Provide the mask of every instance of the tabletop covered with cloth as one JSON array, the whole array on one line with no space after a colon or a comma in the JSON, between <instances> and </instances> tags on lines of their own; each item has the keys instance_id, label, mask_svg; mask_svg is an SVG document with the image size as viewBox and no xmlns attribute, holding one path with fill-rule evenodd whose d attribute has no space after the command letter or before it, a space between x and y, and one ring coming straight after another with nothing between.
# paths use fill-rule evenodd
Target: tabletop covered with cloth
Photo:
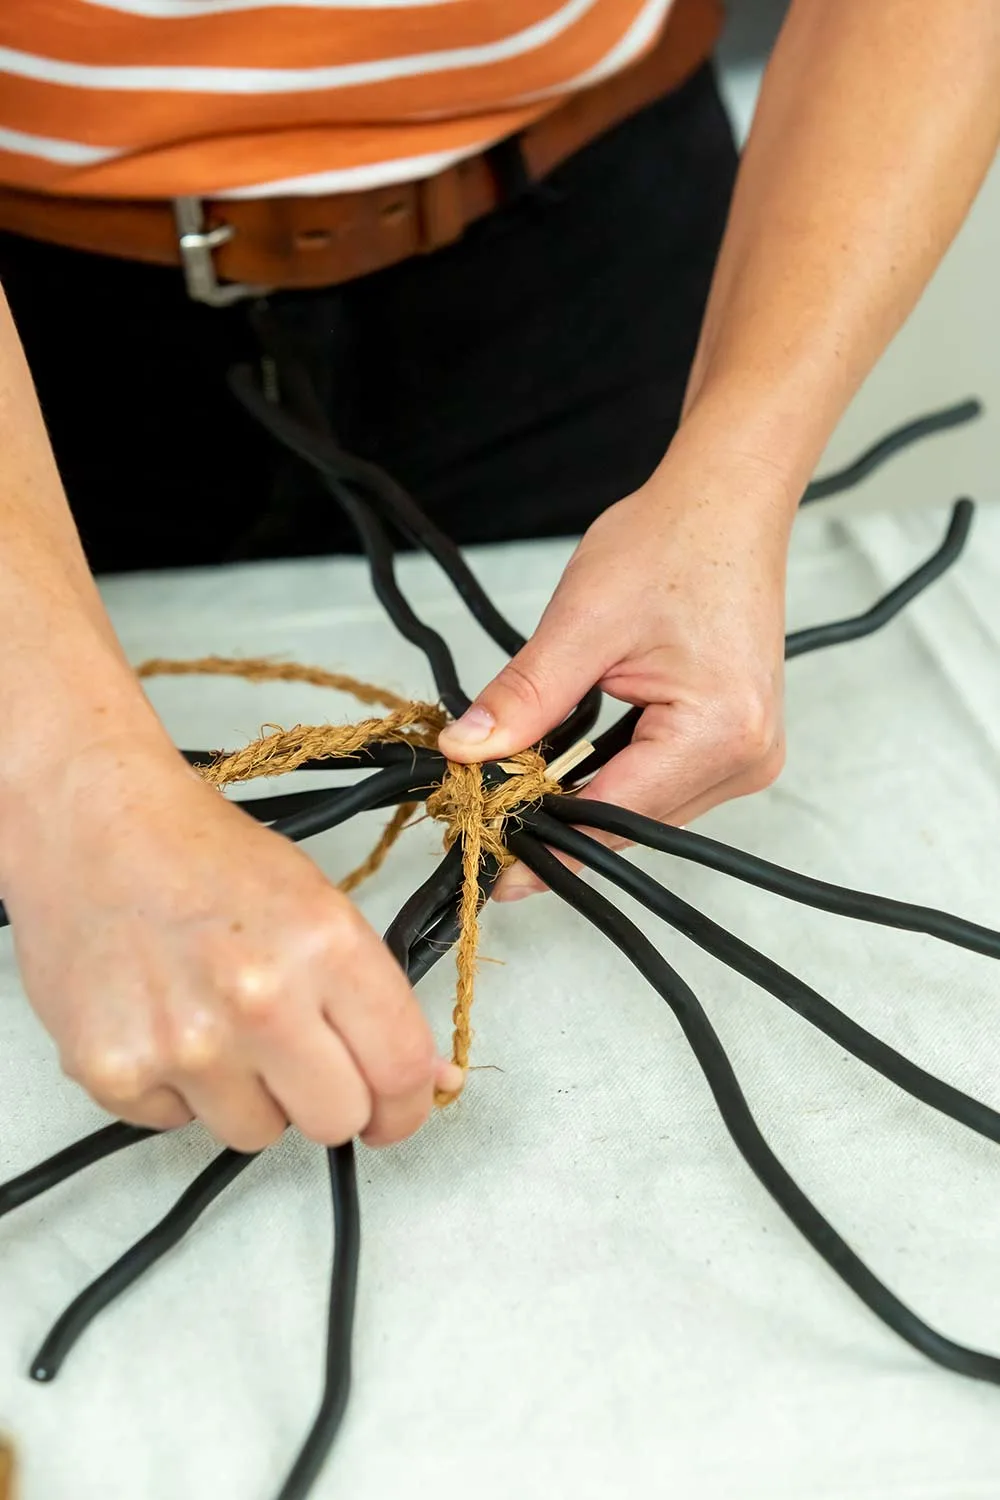
<instances>
[{"instance_id":1,"label":"tabletop covered with cloth","mask_svg":"<svg viewBox=\"0 0 1000 1500\"><path fill-rule=\"evenodd\" d=\"M358 1153L363 1239L351 1408L314 1492L318 1500L475 1495L480 1500L598 1500L625 1495L721 1500L994 1500L1000 1469L1000 1389L939 1370L885 1329L834 1277L771 1202L733 1148L672 1013L600 934L550 895L484 914L471 1073L463 1096L401 1147ZM321 1384L331 1231L324 1153L291 1132L240 1176L180 1246L93 1325L51 1387L28 1380L30 1358L65 1303L163 1214L214 1150L196 1125L112 1157L0 1222L0 1428L15 1442L23 1500L272 1500L314 1414ZM1000 505L982 504L958 565L881 633L788 664L788 767L772 790L718 809L697 826L715 838L825 879L1000 925ZM1000 1151L872 1073L781 1005L616 895L697 992L722 1038L766 1136L807 1192L880 1276L933 1326L978 1349L999 1350ZM930 939L821 913L662 854L630 856L923 1066L994 1106L1000 1105L1000 965ZM434 697L424 658L400 640L373 597L363 563L342 558L110 580L104 593L130 658L264 655L325 665L418 698ZM936 547L947 523L946 507L837 517L818 506L799 517L788 584L791 629L859 612ZM103 1123L99 1110L60 1075L52 1046L25 1003L8 932L0 936L0 1180L12 1176ZM238 747L269 725L357 718L352 700L302 684L171 677L147 685L179 745ZM525 631L537 620L570 549L550 542L470 554L495 602ZM415 607L453 643L463 681L476 688L500 663L428 559L406 556L398 571ZM409 830L357 899L380 931L440 854L441 828L429 821ZM374 812L305 845L334 879L364 858L385 816ZM418 987L442 1046L447 1046L455 967L445 957Z\"/></svg>"}]
</instances>

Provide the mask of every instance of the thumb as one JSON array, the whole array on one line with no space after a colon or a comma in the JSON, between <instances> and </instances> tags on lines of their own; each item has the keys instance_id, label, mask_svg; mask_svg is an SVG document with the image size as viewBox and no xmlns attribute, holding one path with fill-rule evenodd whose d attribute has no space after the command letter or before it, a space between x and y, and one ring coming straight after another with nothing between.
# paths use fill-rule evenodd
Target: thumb
<instances>
[{"instance_id":1,"label":"thumb","mask_svg":"<svg viewBox=\"0 0 1000 1500\"><path fill-rule=\"evenodd\" d=\"M597 644L597 632L579 630L579 624L560 611L559 616L543 619L533 637L478 696L461 718L445 727L439 738L439 749L450 759L466 762L498 759L529 747L558 725L604 674L606 664Z\"/></svg>"}]
</instances>

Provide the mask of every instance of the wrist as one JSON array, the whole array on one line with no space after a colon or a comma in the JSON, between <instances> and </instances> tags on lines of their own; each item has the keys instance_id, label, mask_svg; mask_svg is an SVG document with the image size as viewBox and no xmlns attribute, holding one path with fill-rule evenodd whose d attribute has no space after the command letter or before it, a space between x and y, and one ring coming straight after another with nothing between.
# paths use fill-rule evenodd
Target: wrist
<instances>
[{"instance_id":1,"label":"wrist","mask_svg":"<svg viewBox=\"0 0 1000 1500\"><path fill-rule=\"evenodd\" d=\"M46 892L50 885L76 881L91 882L103 877L106 862L121 868L148 869L154 853L159 860L165 847L183 840L183 813L190 791L201 796L209 790L169 744L137 741L125 736L87 744L68 757L44 784L35 783L19 799L7 803L0 818L0 892L7 906ZM146 851L137 862L135 849Z\"/></svg>"},{"instance_id":2,"label":"wrist","mask_svg":"<svg viewBox=\"0 0 1000 1500\"><path fill-rule=\"evenodd\" d=\"M663 460L639 493L655 510L667 506L677 518L685 516L692 531L700 535L717 530L745 538L772 538L786 549L794 518L815 462L796 456L796 446L791 440L779 441L771 420L758 412L736 421L731 402L706 403L693 406L683 419Z\"/></svg>"},{"instance_id":3,"label":"wrist","mask_svg":"<svg viewBox=\"0 0 1000 1500\"><path fill-rule=\"evenodd\" d=\"M37 675L24 681L19 698L9 691L4 693L4 725L0 738L0 880L7 878L8 856L33 837L43 823L89 795L103 797L131 762L185 768L134 674L117 655L98 641L96 649L75 651L72 664L49 657L38 665Z\"/></svg>"},{"instance_id":4,"label":"wrist","mask_svg":"<svg viewBox=\"0 0 1000 1500\"><path fill-rule=\"evenodd\" d=\"M743 475L746 502L781 507L792 519L848 398L821 381L810 381L799 374L779 381L752 370L720 375L692 376L679 428L671 447L689 455L700 454L711 467Z\"/></svg>"}]
</instances>

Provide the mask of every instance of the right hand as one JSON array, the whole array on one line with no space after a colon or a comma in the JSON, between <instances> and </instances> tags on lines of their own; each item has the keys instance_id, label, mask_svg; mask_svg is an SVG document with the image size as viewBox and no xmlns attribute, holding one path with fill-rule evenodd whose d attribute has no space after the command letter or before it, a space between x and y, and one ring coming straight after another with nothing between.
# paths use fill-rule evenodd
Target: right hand
<instances>
[{"instance_id":1,"label":"right hand","mask_svg":"<svg viewBox=\"0 0 1000 1500\"><path fill-rule=\"evenodd\" d=\"M452 1092L461 1086L461 1072L436 1056L431 1032L398 965L354 906L294 845L250 820L192 773L171 748L102 745L80 752L5 821L3 860L6 899L23 981L31 1003L58 1046L63 1069L112 1114L135 1123L168 1130L198 1116L220 1141L245 1152L264 1148L290 1123L317 1142L333 1146L359 1134L372 1146L396 1142L416 1130L428 1116L436 1086Z\"/></svg>"}]
</instances>

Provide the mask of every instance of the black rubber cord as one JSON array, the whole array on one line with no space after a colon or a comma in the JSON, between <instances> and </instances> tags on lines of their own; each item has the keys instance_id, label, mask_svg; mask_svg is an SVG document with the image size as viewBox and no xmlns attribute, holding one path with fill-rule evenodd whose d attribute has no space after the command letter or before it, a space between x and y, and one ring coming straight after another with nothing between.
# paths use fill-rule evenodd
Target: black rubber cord
<instances>
[{"instance_id":1,"label":"black rubber cord","mask_svg":"<svg viewBox=\"0 0 1000 1500\"><path fill-rule=\"evenodd\" d=\"M873 1276L796 1186L758 1131L723 1050L693 994L628 920L574 877L524 829L509 836L512 847L541 878L617 943L673 1007L712 1090L731 1136L768 1191L842 1279L888 1324L931 1358L960 1372L996 1382L1000 1366L993 1357L965 1349L927 1327ZM299 416L268 403L246 368L233 376L237 395L272 435L317 468L358 529L378 596L403 634L425 652L449 712L460 713L466 704L446 641L416 617L395 580L392 542L370 504L437 560L476 619L506 652L516 654L524 640L495 609L459 552L387 474L339 449L305 372L281 370ZM563 797L548 799L546 808L563 821L584 821L721 870L783 895L861 919L931 934L993 956L1000 955L999 935L945 914L848 891L800 876L709 841L608 807ZM997 1116L895 1054L793 976L646 878L631 890L688 935L775 994L858 1055L920 1097L996 1139ZM349 1144L329 1153L336 1231L325 1388L319 1414L278 1500L302 1500L317 1474L342 1419L350 1383L350 1352L360 1235L353 1150ZM440 778L443 760L434 753L405 746L375 746L356 757L310 762L309 768L332 770L363 764L390 768L348 789L262 798L251 812L291 837L307 837L361 810L418 797ZM175 1242L251 1158L225 1151L190 1188L162 1223L80 1296L55 1327L35 1360L34 1377L49 1380L91 1319ZM456 937L460 856L457 846L400 912L386 937L414 983ZM943 548L864 616L792 635L786 645L789 657L877 629L956 557L967 534L971 506L959 502ZM156 1133L116 1123L0 1188L1 1215L103 1157ZM808 502L856 484L904 444L978 415L979 403L969 402L906 425L839 473L814 482L804 496ZM555 752L591 729L601 695L595 689L546 741ZM629 741L639 711L633 711L598 740L598 753L577 772L584 777ZM564 842L581 836L542 815L538 830ZM620 876L616 855L595 854L586 840L589 857ZM479 881L484 900L498 870L488 862ZM214 760L210 752L188 751L191 764Z\"/></svg>"},{"instance_id":2,"label":"black rubber cord","mask_svg":"<svg viewBox=\"0 0 1000 1500\"><path fill-rule=\"evenodd\" d=\"M39 1349L30 1368L32 1378L40 1382L50 1382L55 1378L69 1353L97 1316L132 1285L183 1238L213 1201L256 1157L227 1149L219 1154L199 1175L165 1217L106 1271L79 1294L57 1321Z\"/></svg>"},{"instance_id":3,"label":"black rubber cord","mask_svg":"<svg viewBox=\"0 0 1000 1500\"><path fill-rule=\"evenodd\" d=\"M317 811L331 804L330 799L362 783L353 783L346 787L330 787L246 799L230 798L231 803L259 822L274 824L289 818L294 814ZM422 751L418 761L412 754L402 757L398 765L410 764L411 774L410 783L412 790L399 793L391 789L381 793L369 806L373 809L395 805L405 800L423 800L429 788L435 787L441 780L445 764L443 756L436 752Z\"/></svg>"},{"instance_id":4,"label":"black rubber cord","mask_svg":"<svg viewBox=\"0 0 1000 1500\"><path fill-rule=\"evenodd\" d=\"M352 1368L352 1344L361 1236L356 1170L353 1147L349 1142L327 1152L334 1217L334 1246L328 1314L328 1328L324 1387L320 1407L308 1436L276 1500L304 1500L324 1463L344 1417L350 1392Z\"/></svg>"},{"instance_id":5,"label":"black rubber cord","mask_svg":"<svg viewBox=\"0 0 1000 1500\"><path fill-rule=\"evenodd\" d=\"M328 792L322 801L274 822L271 826L273 831L297 841L325 832L345 822L358 813L383 805L423 799L434 785L419 772L415 773L412 766L404 764L382 770L349 787Z\"/></svg>"},{"instance_id":6,"label":"black rubber cord","mask_svg":"<svg viewBox=\"0 0 1000 1500\"><path fill-rule=\"evenodd\" d=\"M437 962L454 946L461 933L459 893L456 889L455 895L442 903L435 921L421 932L414 934L406 952L405 971L411 985L416 985ZM480 910L488 899L500 871L501 865L491 854L483 857L479 875L479 906ZM390 941L390 933L386 934L386 941Z\"/></svg>"},{"instance_id":7,"label":"black rubber cord","mask_svg":"<svg viewBox=\"0 0 1000 1500\"><path fill-rule=\"evenodd\" d=\"M936 552L867 611L861 615L794 632L786 638L785 657L789 660L805 653L859 639L872 634L888 623L915 597L937 579L957 560L965 546L971 527L974 511L973 503L966 497L955 502L945 538Z\"/></svg>"},{"instance_id":8,"label":"black rubber cord","mask_svg":"<svg viewBox=\"0 0 1000 1500\"><path fill-rule=\"evenodd\" d=\"M228 800L257 822L270 823L325 807L333 795L347 789L326 787L321 789L310 789L289 793L269 795L253 798L232 798Z\"/></svg>"},{"instance_id":9,"label":"black rubber cord","mask_svg":"<svg viewBox=\"0 0 1000 1500\"><path fill-rule=\"evenodd\" d=\"M761 987L872 1069L915 1098L993 1142L1000 1144L1000 1113L923 1069L862 1027L798 977L665 888L618 853L586 835L540 812L525 819L526 825L549 845L561 850L612 882L723 964Z\"/></svg>"},{"instance_id":10,"label":"black rubber cord","mask_svg":"<svg viewBox=\"0 0 1000 1500\"><path fill-rule=\"evenodd\" d=\"M429 786L440 781L445 760L435 749L401 742L377 742L358 751L356 755L313 759L298 767L296 771L317 772L352 771L409 765L414 773L414 780L425 780ZM257 821L269 823L297 812L319 807L333 794L346 788L327 787L245 798L229 797L229 801ZM219 752L187 750L179 752L194 766L207 766L219 759Z\"/></svg>"},{"instance_id":11,"label":"black rubber cord","mask_svg":"<svg viewBox=\"0 0 1000 1500\"><path fill-rule=\"evenodd\" d=\"M371 563L374 553L359 521L358 498L348 486L357 484L410 541L434 558L476 621L503 651L513 656L525 645L525 638L503 617L476 578L458 547L429 519L403 487L381 468L341 449L320 414L314 394L307 394L308 376L297 361L291 374L303 413L309 412L308 422L265 398L248 366L237 366L230 375L230 383L235 395L274 438L319 472L354 524ZM440 639L423 641L413 632L430 630L412 617L404 630L394 611L410 610L400 594L392 603L394 580L390 582L383 555L372 584L400 631L426 652L445 705L455 716L461 711L453 662L449 676ZM594 687L565 721L546 736L546 746L555 755L589 732L599 716L602 694ZM287 379L292 362L287 346L282 352L282 367Z\"/></svg>"},{"instance_id":12,"label":"black rubber cord","mask_svg":"<svg viewBox=\"0 0 1000 1500\"><path fill-rule=\"evenodd\" d=\"M804 492L802 504L810 503L841 493L857 485L884 463L905 448L924 438L962 425L980 416L983 410L982 403L974 397L911 421L888 434L841 470L813 480Z\"/></svg>"},{"instance_id":13,"label":"black rubber cord","mask_svg":"<svg viewBox=\"0 0 1000 1500\"><path fill-rule=\"evenodd\" d=\"M673 1010L714 1097L722 1119L736 1147L771 1197L840 1279L894 1332L934 1362L966 1376L1000 1384L1000 1358L959 1344L928 1325L878 1279L801 1190L765 1140L746 1101L725 1050L693 992L640 931L624 915L572 873L526 830L511 835L511 849L540 879L614 943Z\"/></svg>"},{"instance_id":14,"label":"black rubber cord","mask_svg":"<svg viewBox=\"0 0 1000 1500\"><path fill-rule=\"evenodd\" d=\"M409 976L411 949L421 936L434 927L445 913L456 913L463 876L461 842L456 841L428 877L410 896L396 915L384 935L384 942L405 973Z\"/></svg>"},{"instance_id":15,"label":"black rubber cord","mask_svg":"<svg viewBox=\"0 0 1000 1500\"><path fill-rule=\"evenodd\" d=\"M378 517L339 480L325 475L325 483L354 525L368 559L373 590L398 632L421 651L429 664L440 699L450 714L457 717L469 706L470 701L459 682L455 661L448 644L440 634L418 617L401 591L395 576L394 552L390 538Z\"/></svg>"},{"instance_id":16,"label":"black rubber cord","mask_svg":"<svg viewBox=\"0 0 1000 1500\"><path fill-rule=\"evenodd\" d=\"M439 564L474 618L503 651L514 656L525 643L524 637L504 618L479 583L458 547L424 514L402 486L378 466L342 450L328 431L323 433L307 425L280 406L267 401L248 366L240 364L230 373L229 384L239 400L272 436L328 480L359 484L378 505L383 515L394 522L409 540L422 548Z\"/></svg>"},{"instance_id":17,"label":"black rubber cord","mask_svg":"<svg viewBox=\"0 0 1000 1500\"><path fill-rule=\"evenodd\" d=\"M55 1154L36 1166L0 1186L0 1218L110 1155L143 1141L159 1133L151 1129L117 1121L102 1128Z\"/></svg>"},{"instance_id":18,"label":"black rubber cord","mask_svg":"<svg viewBox=\"0 0 1000 1500\"><path fill-rule=\"evenodd\" d=\"M685 829L679 829L605 803L563 795L546 797L543 807L561 821L613 833L641 845L697 863L799 903L856 920L897 929L921 933L986 956L1000 959L1000 932L938 910L846 888L787 869Z\"/></svg>"}]
</instances>

